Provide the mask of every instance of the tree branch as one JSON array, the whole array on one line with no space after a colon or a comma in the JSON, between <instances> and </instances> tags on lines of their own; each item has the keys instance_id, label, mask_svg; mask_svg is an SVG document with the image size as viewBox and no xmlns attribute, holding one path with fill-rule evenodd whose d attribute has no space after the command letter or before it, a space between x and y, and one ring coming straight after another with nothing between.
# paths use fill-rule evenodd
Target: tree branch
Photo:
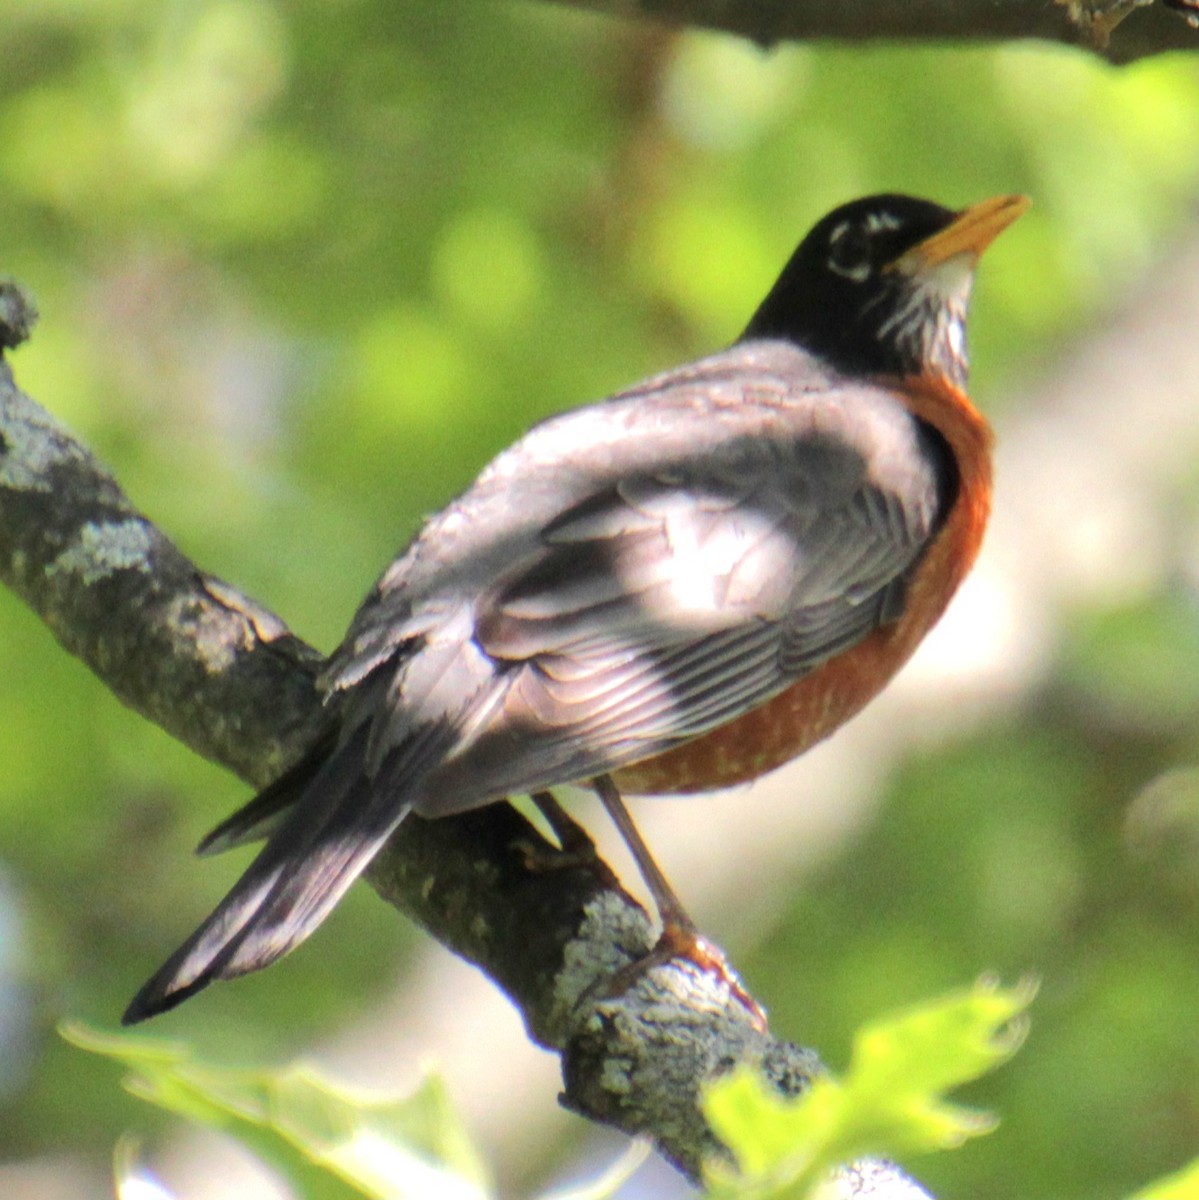
<instances>
[{"instance_id":1,"label":"tree branch","mask_svg":"<svg viewBox=\"0 0 1199 1200\"><path fill-rule=\"evenodd\" d=\"M1193 25L1199 18L1199 0L1029 0L900 0L888 4L875 0L557 0L574 7L594 10L623 18L636 17L673 25L712 29L742 35L767 48L788 41L984 41L1034 39L1091 46L1113 62L1126 62L1170 50L1198 48L1199 41Z\"/></svg>"},{"instance_id":2,"label":"tree branch","mask_svg":"<svg viewBox=\"0 0 1199 1200\"><path fill-rule=\"evenodd\" d=\"M509 805L499 804L463 816L435 821L406 820L368 873L375 890L456 953L481 967L516 1004L533 1039L562 1057L565 1104L588 1118L654 1137L663 1153L694 1179L704 1158L721 1151L699 1112L701 1083L739 1063L755 1063L786 1095L799 1093L820 1066L815 1055L760 1030L725 981L680 961L646 971L626 994L605 998L604 986L621 967L644 956L654 943L650 921L596 854L552 846ZM0 578L43 618L65 649L82 659L122 701L197 751L260 786L303 752L318 725L319 701L312 681L319 654L290 633L280 619L197 568L129 501L109 472L55 420L16 387L8 363L0 359ZM892 1166L867 1162L843 1174L842 1195L911 1200L924 1192ZM0 284L0 350L22 341L32 314L15 287Z\"/></svg>"}]
</instances>

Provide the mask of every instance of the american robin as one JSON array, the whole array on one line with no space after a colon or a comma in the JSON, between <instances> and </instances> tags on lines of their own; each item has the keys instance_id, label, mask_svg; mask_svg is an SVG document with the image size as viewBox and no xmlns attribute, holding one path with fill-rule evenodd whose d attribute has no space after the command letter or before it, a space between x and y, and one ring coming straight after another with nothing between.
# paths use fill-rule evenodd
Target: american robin
<instances>
[{"instance_id":1,"label":"american robin","mask_svg":"<svg viewBox=\"0 0 1199 1200\"><path fill-rule=\"evenodd\" d=\"M998 197L957 212L910 196L880 195L848 203L823 218L801 243L739 340L722 352L649 379L604 401L548 419L495 459L467 491L432 519L378 581L320 675L328 729L308 756L210 834L200 849L213 851L265 836L266 845L215 911L138 993L124 1016L128 1024L172 1007L209 983L266 966L312 933L408 812L437 817L570 783L593 785L632 842L668 929L693 929L626 818L620 793L691 792L748 781L802 753L854 715L890 680L943 611L976 557L991 504L991 433L966 394L966 311L978 255L1028 207L1023 196Z\"/></svg>"}]
</instances>

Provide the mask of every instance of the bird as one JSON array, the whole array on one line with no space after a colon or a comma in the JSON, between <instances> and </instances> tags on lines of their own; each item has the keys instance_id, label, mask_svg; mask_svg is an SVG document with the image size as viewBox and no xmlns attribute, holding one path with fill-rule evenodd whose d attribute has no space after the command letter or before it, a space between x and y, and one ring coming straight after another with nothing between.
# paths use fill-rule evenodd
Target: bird
<instances>
[{"instance_id":1,"label":"bird","mask_svg":"<svg viewBox=\"0 0 1199 1200\"><path fill-rule=\"evenodd\" d=\"M408 813L435 818L575 783L594 789L627 839L659 908L668 953L699 942L697 930L639 836L622 800L629 794L694 793L751 781L801 754L844 724L889 682L940 616L977 557L991 507L992 433L967 394L966 317L977 261L990 242L1030 207L1024 195L1002 195L958 210L903 194L879 194L845 203L818 221L798 246L739 338L725 349L541 422L491 462L470 487L427 523L376 582L318 676L325 725L307 754L200 843L207 854L264 838L266 843L216 909L137 993L122 1018L127 1025L168 1010L211 983L265 967L310 936Z\"/></svg>"}]
</instances>

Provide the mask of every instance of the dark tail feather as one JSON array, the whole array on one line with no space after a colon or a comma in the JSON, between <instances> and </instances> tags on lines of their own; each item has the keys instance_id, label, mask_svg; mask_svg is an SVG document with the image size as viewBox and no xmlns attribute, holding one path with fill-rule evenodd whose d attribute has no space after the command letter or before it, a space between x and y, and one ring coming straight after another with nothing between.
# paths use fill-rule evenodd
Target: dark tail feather
<instances>
[{"instance_id":1,"label":"dark tail feather","mask_svg":"<svg viewBox=\"0 0 1199 1200\"><path fill-rule=\"evenodd\" d=\"M317 741L301 759L248 803L223 820L204 837L195 852L204 856L219 854L236 847L268 837L279 827L287 810L297 802L334 753L336 745L336 730L331 730Z\"/></svg>"},{"instance_id":2,"label":"dark tail feather","mask_svg":"<svg viewBox=\"0 0 1199 1200\"><path fill-rule=\"evenodd\" d=\"M361 726L309 779L300 799L271 805L271 812L283 812L282 819L253 863L213 913L133 998L121 1021L129 1025L174 1007L218 978L230 978L268 965L312 933L379 849L408 809L362 772L367 730ZM248 827L260 827L260 817ZM256 808L257 800L241 812Z\"/></svg>"}]
</instances>

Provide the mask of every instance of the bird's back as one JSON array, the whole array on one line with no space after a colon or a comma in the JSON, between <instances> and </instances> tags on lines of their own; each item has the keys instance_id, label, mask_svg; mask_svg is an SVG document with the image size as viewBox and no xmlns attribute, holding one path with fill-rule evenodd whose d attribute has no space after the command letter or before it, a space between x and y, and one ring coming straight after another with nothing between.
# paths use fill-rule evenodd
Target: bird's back
<instances>
[{"instance_id":1,"label":"bird's back","mask_svg":"<svg viewBox=\"0 0 1199 1200\"><path fill-rule=\"evenodd\" d=\"M375 770L415 729L449 724L458 738L436 743L442 761L422 760L425 783L409 795L417 810L434 815L628 766L700 737L749 711L894 619L901 584L941 520L949 467L936 437L887 389L841 378L794 345L767 341L745 343L603 401L543 422L485 469L475 484L431 522L373 590L325 673L325 687L346 712L344 727L372 722L368 770ZM374 671L396 679L384 692L359 688Z\"/></svg>"}]
</instances>

